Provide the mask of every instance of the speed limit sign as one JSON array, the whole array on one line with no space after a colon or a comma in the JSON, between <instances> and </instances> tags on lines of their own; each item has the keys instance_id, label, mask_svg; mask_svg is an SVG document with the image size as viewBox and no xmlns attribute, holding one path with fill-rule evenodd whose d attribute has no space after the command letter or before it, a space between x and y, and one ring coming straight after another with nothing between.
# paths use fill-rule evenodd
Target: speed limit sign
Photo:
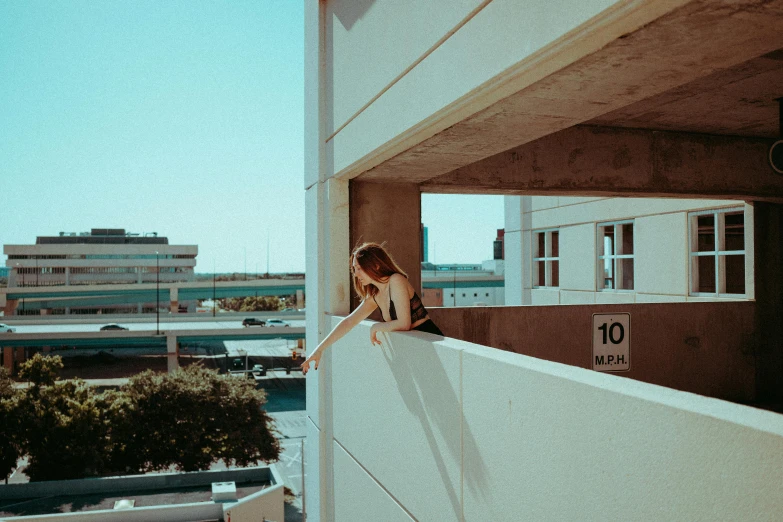
<instances>
[{"instance_id":1,"label":"speed limit sign","mask_svg":"<svg viewBox=\"0 0 783 522\"><path fill-rule=\"evenodd\" d=\"M630 313L618 313L616 314L593 314L592 355L593 355L592 368L597 371L630 371Z\"/></svg>"}]
</instances>

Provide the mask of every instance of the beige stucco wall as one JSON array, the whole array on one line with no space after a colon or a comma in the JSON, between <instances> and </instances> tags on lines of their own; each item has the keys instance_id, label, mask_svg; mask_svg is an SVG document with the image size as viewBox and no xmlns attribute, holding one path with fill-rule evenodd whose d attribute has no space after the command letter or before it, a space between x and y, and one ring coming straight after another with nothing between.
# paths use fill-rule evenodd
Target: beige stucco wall
<instances>
[{"instance_id":1,"label":"beige stucco wall","mask_svg":"<svg viewBox=\"0 0 783 522\"><path fill-rule=\"evenodd\" d=\"M743 201L725 200L661 198L597 198L545 197L549 201L546 207L540 208L535 208L538 197L532 197L533 204L531 228L549 228L572 224L588 223L598 221L611 221L645 216L704 209L743 206ZM551 204L556 198L557 204Z\"/></svg>"},{"instance_id":2,"label":"beige stucco wall","mask_svg":"<svg viewBox=\"0 0 783 522\"><path fill-rule=\"evenodd\" d=\"M635 279L635 289L637 293L666 295L685 299L689 292L689 269L688 216L686 212L673 213L639 218L634 220L634 234L641 239L635 243L635 270L640 276Z\"/></svg>"},{"instance_id":3,"label":"beige stucco wall","mask_svg":"<svg viewBox=\"0 0 783 522\"><path fill-rule=\"evenodd\" d=\"M562 228L559 235L560 251L560 289L567 291L581 291L594 292L596 283L595 260L596 253L595 228L592 223L588 223ZM528 252L528 257L532 258L532 252Z\"/></svg>"},{"instance_id":4,"label":"beige stucco wall","mask_svg":"<svg viewBox=\"0 0 783 522\"><path fill-rule=\"evenodd\" d=\"M776 520L783 508L783 419L779 415L635 381L453 340L417 333L382 334L383 347L369 345L369 325L366 321L333 347L324 359L333 378L335 520Z\"/></svg>"}]
</instances>

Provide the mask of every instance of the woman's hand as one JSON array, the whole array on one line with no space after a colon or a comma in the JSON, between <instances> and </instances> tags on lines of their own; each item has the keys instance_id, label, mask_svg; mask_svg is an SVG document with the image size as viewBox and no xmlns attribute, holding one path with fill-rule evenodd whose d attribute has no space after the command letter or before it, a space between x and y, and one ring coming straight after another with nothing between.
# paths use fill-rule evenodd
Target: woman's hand
<instances>
[{"instance_id":1,"label":"woman's hand","mask_svg":"<svg viewBox=\"0 0 783 522\"><path fill-rule=\"evenodd\" d=\"M310 362L314 363L314 369L317 370L318 368L322 353L320 350L316 349L300 366L302 370L303 375L306 375L309 370Z\"/></svg>"},{"instance_id":2,"label":"woman's hand","mask_svg":"<svg viewBox=\"0 0 783 522\"><path fill-rule=\"evenodd\" d=\"M382 344L380 340L377 337L377 333L382 330L379 329L380 325L380 323L376 323L371 326L370 337L371 343L374 345L378 345Z\"/></svg>"}]
</instances>

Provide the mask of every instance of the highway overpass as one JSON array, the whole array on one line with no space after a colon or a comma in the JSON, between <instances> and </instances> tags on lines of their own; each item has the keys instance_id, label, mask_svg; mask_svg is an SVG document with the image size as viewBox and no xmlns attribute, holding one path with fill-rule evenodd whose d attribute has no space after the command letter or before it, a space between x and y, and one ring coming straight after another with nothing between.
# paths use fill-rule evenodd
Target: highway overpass
<instances>
[{"instance_id":1,"label":"highway overpass","mask_svg":"<svg viewBox=\"0 0 783 522\"><path fill-rule=\"evenodd\" d=\"M11 371L13 367L13 361L22 362L25 356L25 348L53 348L68 347L82 348L131 349L141 347L155 347L166 348L169 356L168 361L169 372L178 367L179 344L195 342L288 339L296 340L305 338L305 327L253 327L248 328L182 329L163 330L159 333L154 330L134 331L49 332L33 333L0 333L0 347L3 351L2 364Z\"/></svg>"}]
</instances>

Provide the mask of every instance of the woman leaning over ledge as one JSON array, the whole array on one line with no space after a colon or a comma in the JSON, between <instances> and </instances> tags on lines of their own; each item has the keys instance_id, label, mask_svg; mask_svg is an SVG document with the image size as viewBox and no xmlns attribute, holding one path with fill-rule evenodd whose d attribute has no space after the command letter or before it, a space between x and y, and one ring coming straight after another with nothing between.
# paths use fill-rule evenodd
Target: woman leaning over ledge
<instances>
[{"instance_id":1,"label":"woman leaning over ledge","mask_svg":"<svg viewBox=\"0 0 783 522\"><path fill-rule=\"evenodd\" d=\"M383 322L373 324L370 333L371 344L381 344L377 337L378 332L418 330L439 335L444 335L430 318L418 294L408 280L407 276L381 245L374 243L364 243L353 250L350 259L354 288L363 301L353 312L342 320L323 340L301 366L304 375L308 372L311 362L317 370L323 352L371 314L376 308L380 308Z\"/></svg>"}]
</instances>

